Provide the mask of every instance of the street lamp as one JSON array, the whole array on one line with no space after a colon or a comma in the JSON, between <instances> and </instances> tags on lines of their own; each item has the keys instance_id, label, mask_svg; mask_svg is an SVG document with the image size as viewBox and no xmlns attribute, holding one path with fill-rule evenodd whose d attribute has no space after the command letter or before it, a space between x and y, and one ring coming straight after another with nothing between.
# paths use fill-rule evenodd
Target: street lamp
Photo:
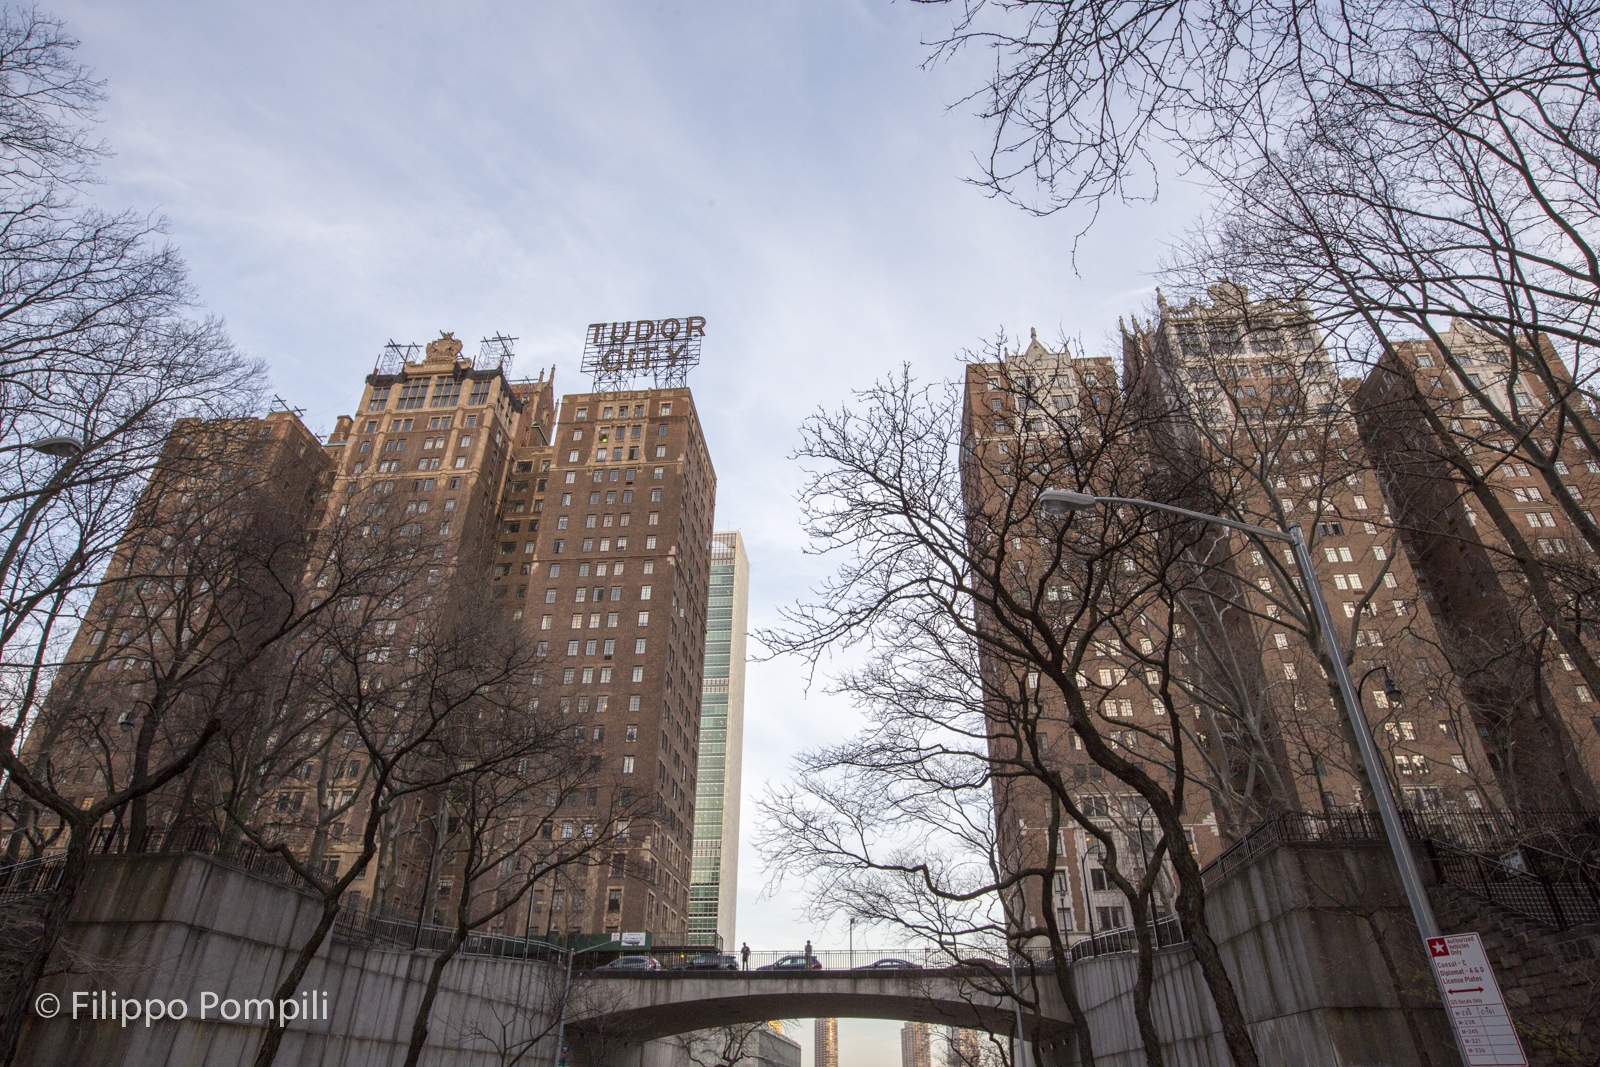
<instances>
[{"instance_id":1,"label":"street lamp","mask_svg":"<svg viewBox=\"0 0 1600 1067\"><path fill-rule=\"evenodd\" d=\"M26 449L57 458L68 458L81 454L84 449L84 443L82 439L72 436L47 436L33 441L11 445L0 446L0 452Z\"/></svg>"},{"instance_id":2,"label":"street lamp","mask_svg":"<svg viewBox=\"0 0 1600 1067\"><path fill-rule=\"evenodd\" d=\"M564 1027L568 993L570 988L573 959L576 955L603 949L609 949L615 947L610 941L580 949L568 949L568 957L559 1005L558 1024L553 1061L553 1067L560 1067L564 1035Z\"/></svg>"},{"instance_id":3,"label":"street lamp","mask_svg":"<svg viewBox=\"0 0 1600 1067\"><path fill-rule=\"evenodd\" d=\"M1356 743L1391 851L1419 933L1425 939L1439 936L1438 925L1422 885L1420 872L1407 842L1398 809L1356 687L1351 680L1324 595L1299 524L1291 524L1286 532L1148 500L1097 495L1065 490L1045 490L1038 495L1041 508L1048 515L1091 510L1103 502L1166 512L1201 522L1231 528L1290 545L1316 620L1354 731ZM1400 693L1385 669L1385 693Z\"/></svg>"}]
</instances>

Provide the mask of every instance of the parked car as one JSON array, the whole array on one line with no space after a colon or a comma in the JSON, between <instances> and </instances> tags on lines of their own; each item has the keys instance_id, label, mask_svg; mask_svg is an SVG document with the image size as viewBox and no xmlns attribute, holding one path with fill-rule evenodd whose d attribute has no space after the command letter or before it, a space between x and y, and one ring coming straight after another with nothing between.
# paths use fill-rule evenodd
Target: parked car
<instances>
[{"instance_id":1,"label":"parked car","mask_svg":"<svg viewBox=\"0 0 1600 1067\"><path fill-rule=\"evenodd\" d=\"M922 969L920 964L900 958L882 958L872 963L856 967L855 969Z\"/></svg>"},{"instance_id":2,"label":"parked car","mask_svg":"<svg viewBox=\"0 0 1600 1067\"><path fill-rule=\"evenodd\" d=\"M658 971L662 969L660 964L654 957L638 955L629 955L619 957L596 968L596 970L633 970Z\"/></svg>"},{"instance_id":3,"label":"parked car","mask_svg":"<svg viewBox=\"0 0 1600 1067\"><path fill-rule=\"evenodd\" d=\"M725 970L736 971L740 969L736 956L724 954L703 954L694 957L684 962L674 965L673 970Z\"/></svg>"},{"instance_id":4,"label":"parked car","mask_svg":"<svg viewBox=\"0 0 1600 1067\"><path fill-rule=\"evenodd\" d=\"M998 972L1007 970L1005 965L991 959L980 957L971 957L958 960L959 967L970 968Z\"/></svg>"},{"instance_id":5,"label":"parked car","mask_svg":"<svg viewBox=\"0 0 1600 1067\"><path fill-rule=\"evenodd\" d=\"M808 965L808 958L804 955L789 955L781 958L773 963L757 968L759 970L793 970L822 969L822 963L814 956L809 958L809 969Z\"/></svg>"}]
</instances>

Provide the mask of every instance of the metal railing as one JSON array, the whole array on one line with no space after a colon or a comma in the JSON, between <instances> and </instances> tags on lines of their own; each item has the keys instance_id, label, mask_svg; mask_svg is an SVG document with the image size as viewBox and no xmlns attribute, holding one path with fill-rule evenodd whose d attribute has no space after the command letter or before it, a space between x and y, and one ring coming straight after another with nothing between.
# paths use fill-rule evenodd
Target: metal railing
<instances>
[{"instance_id":1,"label":"metal railing","mask_svg":"<svg viewBox=\"0 0 1600 1067\"><path fill-rule=\"evenodd\" d=\"M455 927L434 923L419 923L415 912L409 914L393 908L365 904L343 907L335 920L333 935L340 940L367 945L442 953L456 937ZM536 937L511 936L497 931L471 930L457 953L464 955L523 960L564 961L566 949L561 945Z\"/></svg>"},{"instance_id":2,"label":"metal railing","mask_svg":"<svg viewBox=\"0 0 1600 1067\"><path fill-rule=\"evenodd\" d=\"M64 856L50 855L25 861L0 868L0 904L50 893L56 888L64 865Z\"/></svg>"},{"instance_id":3,"label":"metal railing","mask_svg":"<svg viewBox=\"0 0 1600 1067\"><path fill-rule=\"evenodd\" d=\"M1131 926L1094 935L1073 945L1071 951L1072 962L1105 955L1138 952L1138 940L1136 930ZM1151 926L1155 949L1163 949L1186 943L1188 939L1178 916L1172 915L1155 921Z\"/></svg>"},{"instance_id":4,"label":"metal railing","mask_svg":"<svg viewBox=\"0 0 1600 1067\"><path fill-rule=\"evenodd\" d=\"M1454 886L1524 917L1561 930L1580 924L1600 921L1600 869L1582 861L1526 845L1498 858L1430 838L1423 845L1438 883Z\"/></svg>"},{"instance_id":5,"label":"metal railing","mask_svg":"<svg viewBox=\"0 0 1600 1067\"><path fill-rule=\"evenodd\" d=\"M310 888L279 856L265 851L242 837L226 837L211 827L191 827L183 829L152 828L136 833L117 828L96 828L90 842L90 855L118 855L176 853L195 853L219 859L231 866L281 884L296 888ZM44 875L29 876L26 871L35 867L55 871L49 878L57 879L65 858L62 852L53 853L0 868L0 901L15 895L50 891L56 884L29 883L30 877L37 879Z\"/></svg>"},{"instance_id":6,"label":"metal railing","mask_svg":"<svg viewBox=\"0 0 1600 1067\"><path fill-rule=\"evenodd\" d=\"M1600 845L1600 819L1593 813L1578 811L1480 811L1466 812L1406 810L1400 813L1408 838L1419 841L1429 839L1476 852L1498 852L1517 847L1589 842L1591 846ZM1378 813L1365 811L1318 812L1288 812L1272 816L1238 840L1201 871L1207 884L1253 862L1256 857L1286 843L1382 843L1386 840Z\"/></svg>"}]
</instances>

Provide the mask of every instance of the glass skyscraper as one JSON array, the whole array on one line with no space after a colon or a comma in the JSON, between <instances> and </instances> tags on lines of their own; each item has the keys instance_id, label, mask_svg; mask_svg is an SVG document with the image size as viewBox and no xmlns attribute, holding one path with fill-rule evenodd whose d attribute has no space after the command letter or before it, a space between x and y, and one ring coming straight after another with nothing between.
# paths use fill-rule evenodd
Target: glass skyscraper
<instances>
[{"instance_id":1,"label":"glass skyscraper","mask_svg":"<svg viewBox=\"0 0 1600 1067\"><path fill-rule=\"evenodd\" d=\"M733 951L736 906L749 566L738 531L713 533L712 539L704 675L702 697L689 913L690 944L720 943L726 951Z\"/></svg>"}]
</instances>

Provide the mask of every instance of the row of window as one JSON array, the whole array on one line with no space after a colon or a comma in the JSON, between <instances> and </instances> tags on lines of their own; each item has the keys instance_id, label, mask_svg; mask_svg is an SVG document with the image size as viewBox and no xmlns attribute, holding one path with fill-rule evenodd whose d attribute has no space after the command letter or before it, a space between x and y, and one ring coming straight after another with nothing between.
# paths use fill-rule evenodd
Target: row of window
<instances>
[{"instance_id":1,"label":"row of window","mask_svg":"<svg viewBox=\"0 0 1600 1067\"><path fill-rule=\"evenodd\" d=\"M593 565L595 575L602 577L607 575L609 566L611 575L616 576L623 574L627 561L616 561L615 563L599 562ZM587 562L578 563L577 577L589 577L591 573L591 564ZM563 563L551 563L549 570L549 577L556 578L561 576ZM651 575L654 571L654 559L642 560L642 573ZM546 603L554 603L554 590L547 590Z\"/></svg>"},{"instance_id":2,"label":"row of window","mask_svg":"<svg viewBox=\"0 0 1600 1067\"><path fill-rule=\"evenodd\" d=\"M580 545L580 552L585 553L596 551L596 538L583 538ZM555 539L552 545L552 554L564 554L566 549L566 539ZM599 538L598 552L607 552L612 550L612 538ZM657 536L648 534L645 539L645 550L654 550L657 546ZM628 538L619 536L615 541L615 551L627 551Z\"/></svg>"},{"instance_id":3,"label":"row of window","mask_svg":"<svg viewBox=\"0 0 1600 1067\"><path fill-rule=\"evenodd\" d=\"M583 629L585 616L581 613L571 614L570 629L576 630ZM605 614L605 628L616 628L619 624L619 613L611 612ZM590 613L588 617L588 628L601 628L601 613ZM641 610L637 615L637 627L648 627L650 612ZM546 614L541 616L540 630L552 630L553 615Z\"/></svg>"},{"instance_id":4,"label":"row of window","mask_svg":"<svg viewBox=\"0 0 1600 1067\"><path fill-rule=\"evenodd\" d=\"M424 407L455 407L459 402L462 386L459 380L447 376L432 380L426 378L407 381L402 384L395 405L399 411ZM373 412L384 410L390 398L392 386L377 386L372 390L367 410ZM491 389L491 381L473 381L468 404L476 406L487 404ZM431 399L429 395L430 382L433 386Z\"/></svg>"},{"instance_id":5,"label":"row of window","mask_svg":"<svg viewBox=\"0 0 1600 1067\"><path fill-rule=\"evenodd\" d=\"M596 450L594 461L599 463L633 461L641 460L641 450L639 446L628 446L624 455L625 447L617 446L609 449L602 447ZM576 449L568 451L568 463L580 463L581 451ZM667 451L665 445L658 445L654 451L654 458L660 459L666 457Z\"/></svg>"},{"instance_id":6,"label":"row of window","mask_svg":"<svg viewBox=\"0 0 1600 1067\"><path fill-rule=\"evenodd\" d=\"M609 406L604 408L600 417L604 419L617 418L628 418L628 406L622 405L613 416L613 409ZM673 401L659 402L658 413L662 416L668 416L672 413ZM589 409L585 407L576 408L575 421L582 422L587 421ZM633 407L633 418L639 418L644 417L646 413L645 406L641 404Z\"/></svg>"},{"instance_id":7,"label":"row of window","mask_svg":"<svg viewBox=\"0 0 1600 1067\"><path fill-rule=\"evenodd\" d=\"M608 481L615 482L619 480L619 475L623 471L619 468L613 468L608 470L597 469L592 472L591 482L598 483ZM565 473L564 484L575 484L577 480L577 470L569 470ZM627 468L624 480L627 484L631 484L636 480L636 468ZM653 480L660 480L664 479L664 467L654 467L653 472Z\"/></svg>"},{"instance_id":8,"label":"row of window","mask_svg":"<svg viewBox=\"0 0 1600 1067\"><path fill-rule=\"evenodd\" d=\"M589 656L599 654L609 657L616 655L616 639L589 639L585 641L578 639L572 639L567 642L566 655L570 657L579 655L580 643L583 649L582 655ZM634 643L634 654L645 654L646 638L637 638ZM542 657L548 654L548 641L539 641L536 646L536 654ZM643 667L636 666L632 670L632 682L643 682Z\"/></svg>"}]
</instances>

